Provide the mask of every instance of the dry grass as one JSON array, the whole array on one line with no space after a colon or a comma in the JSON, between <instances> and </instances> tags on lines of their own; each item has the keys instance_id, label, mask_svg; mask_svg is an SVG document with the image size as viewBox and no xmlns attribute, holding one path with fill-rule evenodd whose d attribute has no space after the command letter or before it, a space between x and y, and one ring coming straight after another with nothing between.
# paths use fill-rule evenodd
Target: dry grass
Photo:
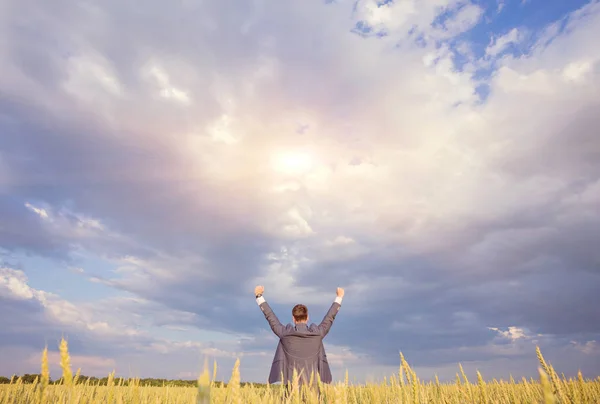
<instances>
[{"instance_id":1,"label":"dry grass","mask_svg":"<svg viewBox=\"0 0 600 404\"><path fill-rule=\"evenodd\" d=\"M203 373L199 376L197 388L181 387L153 387L141 386L135 380L127 386L114 384L114 374L109 375L108 386L78 382L79 370L74 377L71 370L67 342L62 340L60 347L63 376L59 385L49 384L47 349L42 353L41 379L32 384L23 384L20 379L13 380L11 384L0 386L0 404L61 403L117 403L121 404L140 403L195 403L199 404L218 403L337 403L476 403L480 404L503 403L600 403L600 377L594 380L585 380L580 373L577 379L568 379L559 376L553 368L544 359L538 347L537 353L540 364L538 381L522 379L518 384L514 380L486 382L478 371L476 384L469 382L460 364L455 383L443 384L438 381L426 383L420 380L401 354L399 372L379 384L349 385L347 372L344 382L330 385L318 384L322 393L320 399L314 391L293 385L289 397L283 398L283 389L273 386L261 387L251 386L240 387L239 360L235 364L229 383L224 388L213 385L206 362ZM212 380L217 372L214 366Z\"/></svg>"}]
</instances>

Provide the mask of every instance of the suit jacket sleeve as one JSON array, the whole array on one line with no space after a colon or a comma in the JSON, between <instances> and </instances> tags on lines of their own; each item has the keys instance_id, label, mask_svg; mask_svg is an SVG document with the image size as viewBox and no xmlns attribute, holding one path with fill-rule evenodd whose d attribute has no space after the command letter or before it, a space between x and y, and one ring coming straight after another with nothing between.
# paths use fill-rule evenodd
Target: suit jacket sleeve
<instances>
[{"instance_id":1,"label":"suit jacket sleeve","mask_svg":"<svg viewBox=\"0 0 600 404\"><path fill-rule=\"evenodd\" d=\"M318 328L322 336L325 337L328 333L341 306L338 302L334 302L331 306L327 313L320 324L319 323Z\"/></svg>"},{"instance_id":2,"label":"suit jacket sleeve","mask_svg":"<svg viewBox=\"0 0 600 404\"><path fill-rule=\"evenodd\" d=\"M272 330L278 337L281 337L285 328L285 326L281 324L277 317L266 301L263 301L259 306L262 311Z\"/></svg>"}]
</instances>

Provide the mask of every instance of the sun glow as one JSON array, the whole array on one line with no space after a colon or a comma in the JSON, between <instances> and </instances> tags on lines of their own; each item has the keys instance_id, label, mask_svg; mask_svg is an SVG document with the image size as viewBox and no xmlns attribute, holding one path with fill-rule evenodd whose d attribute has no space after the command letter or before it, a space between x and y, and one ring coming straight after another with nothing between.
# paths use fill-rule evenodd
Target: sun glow
<instances>
[{"instance_id":1,"label":"sun glow","mask_svg":"<svg viewBox=\"0 0 600 404\"><path fill-rule=\"evenodd\" d=\"M272 167L277 171L286 174L296 175L300 174L304 174L308 172L312 169L314 162L312 157L309 153L303 152L283 152L275 155L272 160Z\"/></svg>"}]
</instances>

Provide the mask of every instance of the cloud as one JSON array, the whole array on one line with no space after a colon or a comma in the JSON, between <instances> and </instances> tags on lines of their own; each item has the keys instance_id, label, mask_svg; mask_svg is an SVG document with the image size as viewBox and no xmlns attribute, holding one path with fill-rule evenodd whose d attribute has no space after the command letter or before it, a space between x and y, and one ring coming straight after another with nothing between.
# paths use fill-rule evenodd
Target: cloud
<instances>
[{"instance_id":1,"label":"cloud","mask_svg":"<svg viewBox=\"0 0 600 404\"><path fill-rule=\"evenodd\" d=\"M494 57L501 53L508 47L512 44L517 44L523 39L523 35L518 28L513 28L507 33L497 38L493 38L491 43L486 49L486 55L492 56Z\"/></svg>"},{"instance_id":2,"label":"cloud","mask_svg":"<svg viewBox=\"0 0 600 404\"><path fill-rule=\"evenodd\" d=\"M151 3L143 11L110 1L96 6L16 2L1 16L0 75L0 247L6 264L0 279L2 309L14 314L0 335L0 346L39 351L45 340L69 331L77 355L97 359L98 369L112 364L150 369L167 354L170 364L160 372L176 375L196 371L201 353L218 356L231 363L239 355L247 375L264 376L275 341L254 339L266 326L252 298L252 287L260 282L283 322L293 303L305 302L315 322L327 309L339 284L347 288L344 306L328 339L337 370L367 362L364 378L397 365L399 350L425 371L464 360L500 365L496 373L515 371L507 357L526 363L534 353L533 336L557 355L556 369L573 369L578 361L595 371L578 349L599 338L598 299L600 152L597 135L599 2L591 2L542 32L536 32L534 44L519 56L505 51L522 40L521 27L499 31L479 45L486 51L478 59L467 33L482 22L483 7L469 1L408 1L325 4L313 0L291 4L186 3L176 6ZM104 297L69 298L77 287L65 281L65 295L42 287L43 272L33 258L84 271L68 272L88 286L103 286ZM458 69L457 57L468 54L472 67ZM40 15L36 24L21 24L19 15ZM490 90L484 101L477 92L483 80ZM476 76L481 65L493 70L484 78Z\"/></svg>"},{"instance_id":3,"label":"cloud","mask_svg":"<svg viewBox=\"0 0 600 404\"><path fill-rule=\"evenodd\" d=\"M580 343L576 341L572 341L572 343L576 349L587 355L598 355L600 352L600 347L597 341L593 340L589 341L584 342L586 343Z\"/></svg>"},{"instance_id":4,"label":"cloud","mask_svg":"<svg viewBox=\"0 0 600 404\"><path fill-rule=\"evenodd\" d=\"M503 331L498 329L499 328L491 327L487 327L491 330L498 332L498 334L507 339L514 342L515 341L519 339L526 338L526 334L524 330L520 328L512 326L510 326L507 331Z\"/></svg>"},{"instance_id":5,"label":"cloud","mask_svg":"<svg viewBox=\"0 0 600 404\"><path fill-rule=\"evenodd\" d=\"M506 1L504 0L498 0L497 3L497 12L499 13L503 10L506 5Z\"/></svg>"},{"instance_id":6,"label":"cloud","mask_svg":"<svg viewBox=\"0 0 600 404\"><path fill-rule=\"evenodd\" d=\"M12 375L18 355L25 356L24 362L16 367L30 372L32 368L40 368L41 352L46 345L50 349L49 360L53 365L51 370L55 376L60 374L58 346L61 336L68 339L74 368L81 367L83 373L88 375L105 376L114 369L122 376L127 376L128 366L149 357L156 362L162 356L180 357L179 361L168 366L170 370L182 366L195 367L204 356L222 363L231 364L239 357L264 356L264 351L239 351L240 335L219 335L215 333L210 337L219 336L220 342L216 344L207 340L200 330L203 326L201 318L195 313L172 310L154 302L138 298L116 297L81 303L74 303L54 294L32 288L24 272L8 268L0 268L0 302L7 317L0 337L8 357L16 360L3 361L0 371ZM152 373L157 377L168 377L169 370ZM222 369L221 378L230 370ZM189 328L197 328L193 333ZM195 338L189 340L190 334Z\"/></svg>"},{"instance_id":7,"label":"cloud","mask_svg":"<svg viewBox=\"0 0 600 404\"><path fill-rule=\"evenodd\" d=\"M354 8L354 15L357 20L358 33L366 34L389 35L401 40L415 36L421 36L428 40L453 37L472 28L479 20L483 12L482 8L470 1L452 0L441 0L425 3L412 0L402 1L380 2L372 0L359 0Z\"/></svg>"}]
</instances>

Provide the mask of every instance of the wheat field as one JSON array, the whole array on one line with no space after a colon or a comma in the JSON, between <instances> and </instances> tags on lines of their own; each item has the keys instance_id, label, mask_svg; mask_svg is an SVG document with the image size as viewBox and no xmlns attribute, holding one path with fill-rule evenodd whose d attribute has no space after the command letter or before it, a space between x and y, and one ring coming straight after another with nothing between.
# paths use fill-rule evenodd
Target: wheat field
<instances>
[{"instance_id":1,"label":"wheat field","mask_svg":"<svg viewBox=\"0 0 600 404\"><path fill-rule=\"evenodd\" d=\"M313 384L313 389L291 385L287 396L285 390L277 386L258 387L251 384L241 386L238 360L235 364L229 381L226 385L215 384L216 364L214 364L212 379L206 362L203 371L199 376L196 388L168 386L158 387L141 385L138 380L133 379L124 384L122 379L116 383L113 373L109 375L106 385L88 381L78 383L79 369L74 376L71 369L67 343L63 338L60 345L62 376L58 383L50 383L47 349L42 352L40 379L31 384L24 384L20 378L11 380L10 384L0 385L0 404L67 403L116 403L120 404L167 403L194 403L198 404L219 403L357 403L409 403L413 404L436 403L475 403L480 404L503 403L600 403L600 377L585 380L580 372L577 379L570 379L558 374L544 359L540 350L536 347L539 364L539 380L522 379L516 383L512 378L507 382L502 380L484 381L483 376L477 371L477 381L469 381L459 363L455 383L425 382L421 381L401 353L399 372L377 384L355 385L348 384L348 372L344 381L329 385Z\"/></svg>"}]
</instances>

